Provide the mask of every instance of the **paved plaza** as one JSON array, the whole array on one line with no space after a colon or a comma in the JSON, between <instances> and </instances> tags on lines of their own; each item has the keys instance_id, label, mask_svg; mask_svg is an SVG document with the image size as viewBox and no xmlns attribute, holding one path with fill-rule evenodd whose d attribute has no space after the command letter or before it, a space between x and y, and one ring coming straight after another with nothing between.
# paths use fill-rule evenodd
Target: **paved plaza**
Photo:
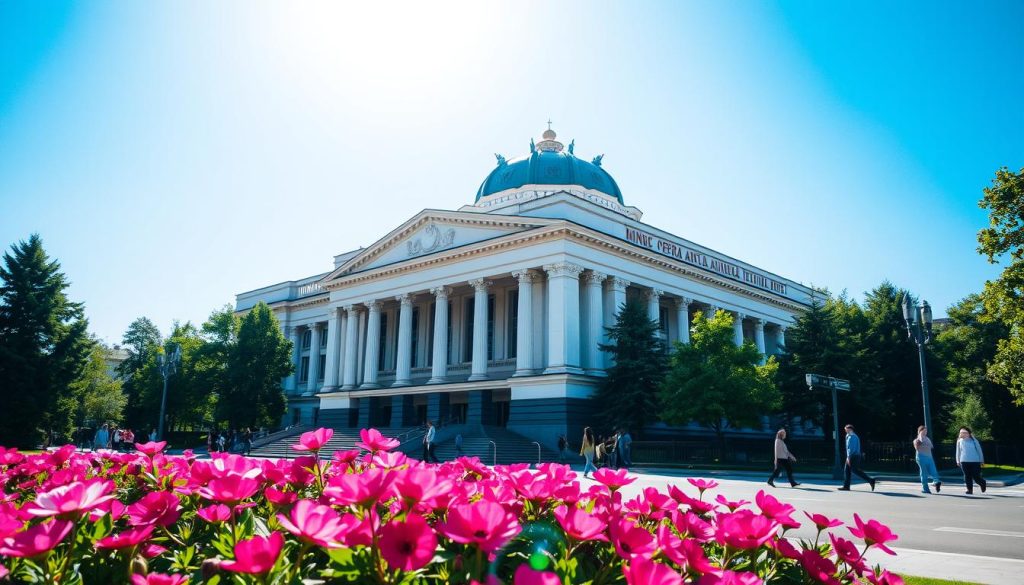
<instances>
[{"instance_id":1,"label":"paved plaza","mask_svg":"<svg viewBox=\"0 0 1024 585\"><path fill-rule=\"evenodd\" d=\"M967 496L962 481L945 483L940 494L920 494L920 484L903 481L879 481L874 494L866 484L855 484L850 492L838 492L839 481L816 479L805 481L797 476L802 485L792 489L782 480L774 490L761 480L744 475L713 476L721 484L711 494L723 493L731 499L752 500L761 488L802 511L818 512L852 524L854 512L865 520L872 518L887 524L900 538L892 547L899 555L869 554L870 561L902 574L993 584L1020 584L1024 578L1024 485L1001 487L991 486L984 495L976 488L974 496ZM680 485L687 493L695 494L696 490L685 481L687 476L643 472L636 474L638 480L624 489L624 498L632 498L647 487L665 488L669 485ZM794 538L814 540L815 532L813 525L799 512L794 516L803 525L789 534ZM592 482L579 476L585 487ZM709 477L694 473L691 477Z\"/></svg>"}]
</instances>

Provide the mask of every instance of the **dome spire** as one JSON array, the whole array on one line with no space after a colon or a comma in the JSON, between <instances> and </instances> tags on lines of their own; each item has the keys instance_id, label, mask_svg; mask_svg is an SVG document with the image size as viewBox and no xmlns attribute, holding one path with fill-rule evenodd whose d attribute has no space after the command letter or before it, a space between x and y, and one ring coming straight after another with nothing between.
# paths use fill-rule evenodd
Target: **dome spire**
<instances>
[{"instance_id":1,"label":"dome spire","mask_svg":"<svg viewBox=\"0 0 1024 585\"><path fill-rule=\"evenodd\" d=\"M541 141L536 145L537 149L543 152L561 152L565 146L556 140L557 135L555 131L550 128L552 123L549 117L548 123L548 128L543 132Z\"/></svg>"}]
</instances>

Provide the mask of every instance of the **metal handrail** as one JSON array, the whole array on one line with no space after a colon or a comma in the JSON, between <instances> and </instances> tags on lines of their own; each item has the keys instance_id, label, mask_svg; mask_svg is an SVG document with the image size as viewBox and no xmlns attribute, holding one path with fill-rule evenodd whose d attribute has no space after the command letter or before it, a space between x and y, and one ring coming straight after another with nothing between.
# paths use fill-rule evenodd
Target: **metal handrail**
<instances>
[{"instance_id":1,"label":"metal handrail","mask_svg":"<svg viewBox=\"0 0 1024 585\"><path fill-rule=\"evenodd\" d=\"M542 458L541 451L541 445L539 442L535 441L531 443L537 445L538 453L538 457L537 464L539 465L541 462L541 456Z\"/></svg>"},{"instance_id":2,"label":"metal handrail","mask_svg":"<svg viewBox=\"0 0 1024 585\"><path fill-rule=\"evenodd\" d=\"M489 442L493 449L493 461L492 466L496 466L497 448L495 441L491 440L487 441Z\"/></svg>"}]
</instances>

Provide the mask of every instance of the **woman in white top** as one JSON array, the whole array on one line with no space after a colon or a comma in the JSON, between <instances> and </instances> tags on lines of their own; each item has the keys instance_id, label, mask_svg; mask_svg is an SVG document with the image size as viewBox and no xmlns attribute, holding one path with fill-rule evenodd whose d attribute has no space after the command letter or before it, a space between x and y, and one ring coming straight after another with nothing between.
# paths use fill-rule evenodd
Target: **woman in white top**
<instances>
[{"instance_id":1,"label":"woman in white top","mask_svg":"<svg viewBox=\"0 0 1024 585\"><path fill-rule=\"evenodd\" d=\"M961 468L964 478L968 495L973 494L973 485L976 481L984 494L988 483L981 477L981 468L984 462L982 447L968 427L960 427L959 436L956 446L956 463Z\"/></svg>"},{"instance_id":2,"label":"woman in white top","mask_svg":"<svg viewBox=\"0 0 1024 585\"><path fill-rule=\"evenodd\" d=\"M784 468L792 488L801 485L794 479L791 465L791 461L796 461L796 459L790 452L785 444L786 432L784 429L780 429L776 435L774 446L774 452L775 466L774 471L767 483L773 487L775 487L774 481L780 474Z\"/></svg>"}]
</instances>

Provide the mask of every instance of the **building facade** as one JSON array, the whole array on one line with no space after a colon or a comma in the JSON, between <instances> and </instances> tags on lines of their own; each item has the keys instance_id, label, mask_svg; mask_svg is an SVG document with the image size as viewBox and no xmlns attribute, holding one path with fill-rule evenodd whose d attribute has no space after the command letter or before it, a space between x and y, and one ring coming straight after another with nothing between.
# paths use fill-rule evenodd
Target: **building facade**
<instances>
[{"instance_id":1,"label":"building facade","mask_svg":"<svg viewBox=\"0 0 1024 585\"><path fill-rule=\"evenodd\" d=\"M237 295L236 310L243 313L262 300L271 306L293 344L294 374L282 382L289 408L284 424L308 423L340 427L410 427L427 419L502 426L548 444L591 423L594 406L590 398L610 363L599 347L620 306L629 298L644 303L667 341L687 342L694 312L723 309L735 314L735 341L752 340L764 355L775 353L785 344L785 330L811 302L811 289L726 256L642 222L640 209L626 205L616 182L602 166L602 156L585 162L549 128L524 157L508 160L501 156L479 189L474 203L454 211L425 209L370 246L336 256L331 271Z\"/></svg>"}]
</instances>

